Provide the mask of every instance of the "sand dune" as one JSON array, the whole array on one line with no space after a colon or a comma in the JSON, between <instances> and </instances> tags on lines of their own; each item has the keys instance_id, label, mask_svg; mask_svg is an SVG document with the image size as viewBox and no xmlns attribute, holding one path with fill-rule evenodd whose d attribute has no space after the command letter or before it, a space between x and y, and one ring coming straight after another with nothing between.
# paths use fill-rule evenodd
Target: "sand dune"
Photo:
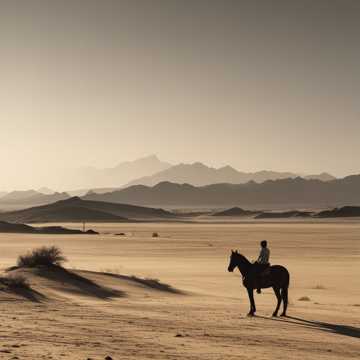
<instances>
[{"instance_id":1,"label":"sand dune","mask_svg":"<svg viewBox=\"0 0 360 360\"><path fill-rule=\"evenodd\" d=\"M35 227L24 224L15 223L11 223L0 221L0 233L16 233L21 234L19 233L38 234L84 234L83 230L74 229L70 229L60 226L51 226ZM90 229L85 232L87 234L96 234L98 233Z\"/></svg>"},{"instance_id":2,"label":"sand dune","mask_svg":"<svg viewBox=\"0 0 360 360\"><path fill-rule=\"evenodd\" d=\"M62 222L129 222L133 220L150 219L162 219L175 218L174 214L162 209L158 209L131 205L127 204L118 204L103 202L82 200L78 197L73 197L69 199L56 202L51 204L10 212L0 213L0 219L6 221L17 223Z\"/></svg>"},{"instance_id":3,"label":"sand dune","mask_svg":"<svg viewBox=\"0 0 360 360\"><path fill-rule=\"evenodd\" d=\"M82 270L71 270L58 266L47 267L44 266L36 268L18 268L16 267L6 270L5 274L11 278L19 276L26 278L31 285L29 289L13 288L6 289L7 293L27 297L26 294L38 294L34 298L35 301L46 300L48 301L65 298L89 298L107 300L119 298L136 296L147 291L153 291L161 293L178 294L178 295L186 293L158 280L154 279L148 279L135 276L122 275L104 272L98 272Z\"/></svg>"},{"instance_id":4,"label":"sand dune","mask_svg":"<svg viewBox=\"0 0 360 360\"><path fill-rule=\"evenodd\" d=\"M298 224L277 223L269 224L161 224L94 224L94 228L102 234L96 237L71 235L51 237L47 235L20 234L0 234L1 257L3 268L13 266L20 251L48 244L60 246L69 260L66 269L14 269L3 273L24 276L29 280L32 291L14 291L0 287L0 303L3 345L0 349L0 359L18 358L23 359L47 358L58 359L103 359L107 356L118 359L357 359L359 354L360 322L360 292L357 273L360 250L358 240L360 235L358 223ZM256 318L247 318L248 302L239 274L227 272L229 249L238 248L251 258L257 257L258 241L266 237L271 245L273 263L283 264L290 270L291 276L289 317L284 319L270 317L276 303L271 289L256 297L258 312ZM155 230L159 233L158 239L150 236ZM126 236L118 237L111 234L125 232Z\"/></svg>"}]
</instances>

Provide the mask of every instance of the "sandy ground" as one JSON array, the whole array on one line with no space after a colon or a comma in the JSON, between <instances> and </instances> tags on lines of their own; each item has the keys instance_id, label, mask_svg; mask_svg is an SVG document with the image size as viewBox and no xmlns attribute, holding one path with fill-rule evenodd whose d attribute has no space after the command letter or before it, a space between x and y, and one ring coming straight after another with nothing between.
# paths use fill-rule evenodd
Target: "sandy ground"
<instances>
[{"instance_id":1,"label":"sandy ground","mask_svg":"<svg viewBox=\"0 0 360 360\"><path fill-rule=\"evenodd\" d=\"M29 270L21 271L29 280L34 292L25 294L0 291L1 322L0 333L0 359L103 359L107 356L120 359L359 359L360 353L360 223L299 224L280 223L266 224L99 224L90 226L103 234L96 236L79 235L65 236L0 234L0 260L3 269L15 264L17 256L32 248L42 245L58 245L69 259L66 267L72 272L62 275ZM272 318L271 314L275 306L275 298L270 289L256 296L257 318L247 318L248 302L239 274L227 272L230 249L238 249L253 260L258 252L258 242L267 238L271 248L271 262L286 266L291 274L289 318ZM154 230L160 234L159 238L150 237ZM127 236L113 236L122 231ZM309 301L299 301L305 295ZM157 279L143 281L138 278Z\"/></svg>"}]
</instances>

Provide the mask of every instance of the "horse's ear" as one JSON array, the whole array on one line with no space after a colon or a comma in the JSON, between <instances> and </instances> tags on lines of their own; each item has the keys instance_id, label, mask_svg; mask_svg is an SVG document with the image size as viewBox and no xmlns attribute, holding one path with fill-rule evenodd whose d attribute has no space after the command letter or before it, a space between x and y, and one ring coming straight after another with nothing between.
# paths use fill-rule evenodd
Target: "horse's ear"
<instances>
[{"instance_id":1,"label":"horse's ear","mask_svg":"<svg viewBox=\"0 0 360 360\"><path fill-rule=\"evenodd\" d=\"M234 252L234 250L232 248L231 251L232 255Z\"/></svg>"},{"instance_id":2,"label":"horse's ear","mask_svg":"<svg viewBox=\"0 0 360 360\"><path fill-rule=\"evenodd\" d=\"M238 254L238 250L236 250L235 253Z\"/></svg>"}]
</instances>

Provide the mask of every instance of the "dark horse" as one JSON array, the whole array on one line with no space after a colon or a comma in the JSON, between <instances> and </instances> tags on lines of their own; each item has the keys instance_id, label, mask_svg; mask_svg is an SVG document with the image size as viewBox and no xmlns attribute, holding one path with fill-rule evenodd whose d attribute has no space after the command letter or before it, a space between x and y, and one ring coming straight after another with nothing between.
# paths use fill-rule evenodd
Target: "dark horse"
<instances>
[{"instance_id":1,"label":"dark horse","mask_svg":"<svg viewBox=\"0 0 360 360\"><path fill-rule=\"evenodd\" d=\"M283 302L283 311L281 316L286 316L286 312L288 303L288 291L290 276L288 271L285 267L278 265L271 266L260 276L258 276L259 280L258 283L255 279L254 265L246 259L246 257L236 251L232 251L230 258L230 263L227 271L232 272L237 266L243 278L243 286L247 289L250 302L250 310L248 315L251 316L255 315L256 310L253 291L258 287L263 288L268 288L272 287L277 298L277 306L272 316L277 316L282 300Z\"/></svg>"}]
</instances>

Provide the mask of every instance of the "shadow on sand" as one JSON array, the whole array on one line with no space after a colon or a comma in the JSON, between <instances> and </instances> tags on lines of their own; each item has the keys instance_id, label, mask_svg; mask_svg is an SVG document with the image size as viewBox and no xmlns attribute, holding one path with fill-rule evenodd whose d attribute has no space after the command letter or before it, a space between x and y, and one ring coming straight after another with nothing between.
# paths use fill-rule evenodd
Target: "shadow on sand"
<instances>
[{"instance_id":1,"label":"shadow on sand","mask_svg":"<svg viewBox=\"0 0 360 360\"><path fill-rule=\"evenodd\" d=\"M186 293L168 284L160 282L159 280L155 279L151 279L145 278L145 279L134 276L129 276L123 275L104 272L97 273L95 272L87 271L88 273L99 274L106 276L113 277L113 278L132 282L142 285L149 288L164 292L166 292L174 294L185 295Z\"/></svg>"},{"instance_id":2,"label":"shadow on sand","mask_svg":"<svg viewBox=\"0 0 360 360\"><path fill-rule=\"evenodd\" d=\"M23 298L32 302L40 303L48 299L47 298L47 297L39 292L31 288L30 287L26 288L8 287L8 288L0 290L4 292L13 294Z\"/></svg>"},{"instance_id":3,"label":"shadow on sand","mask_svg":"<svg viewBox=\"0 0 360 360\"><path fill-rule=\"evenodd\" d=\"M98 284L91 280L64 268L57 266L52 266L50 267L40 267L34 269L34 274L40 277L47 279L54 283L54 288L58 289L58 290L84 296L97 298L104 300L109 300L112 298L126 297L125 292L105 287Z\"/></svg>"},{"instance_id":4,"label":"shadow on sand","mask_svg":"<svg viewBox=\"0 0 360 360\"><path fill-rule=\"evenodd\" d=\"M345 325L335 324L317 321L312 321L301 318L289 316L281 318L269 318L261 316L257 316L261 318L274 321L284 322L308 328L329 332L342 335L356 338L360 338L360 328Z\"/></svg>"}]
</instances>

